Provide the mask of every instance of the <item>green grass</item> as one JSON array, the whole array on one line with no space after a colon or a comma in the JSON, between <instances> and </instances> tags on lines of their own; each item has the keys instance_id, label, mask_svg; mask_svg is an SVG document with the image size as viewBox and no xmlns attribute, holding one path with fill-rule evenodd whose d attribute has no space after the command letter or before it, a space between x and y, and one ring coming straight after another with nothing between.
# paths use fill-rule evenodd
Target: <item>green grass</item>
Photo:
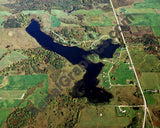
<instances>
[{"instance_id":1,"label":"green grass","mask_svg":"<svg viewBox=\"0 0 160 128\"><path fill-rule=\"evenodd\" d=\"M128 84L127 81L128 80L134 80L134 78L133 73L134 75L133 70L130 70L129 67L132 67L130 65L123 62L120 62L116 64L116 68L115 71L111 71L110 74L110 78L111 76L115 77L115 80L113 80L111 79L112 84L119 84L124 85Z\"/></svg>"},{"instance_id":2,"label":"green grass","mask_svg":"<svg viewBox=\"0 0 160 128\"><path fill-rule=\"evenodd\" d=\"M7 118L10 112L10 109L8 108L4 108L2 109L1 107L0 112L0 128L2 126L4 122Z\"/></svg>"},{"instance_id":3,"label":"green grass","mask_svg":"<svg viewBox=\"0 0 160 128\"><path fill-rule=\"evenodd\" d=\"M153 1L147 0L143 0L146 1L142 3L138 3L134 4L134 8L138 8L136 9L143 8L149 8L160 9L160 1L158 0L151 0Z\"/></svg>"},{"instance_id":4,"label":"green grass","mask_svg":"<svg viewBox=\"0 0 160 128\"><path fill-rule=\"evenodd\" d=\"M4 90L0 89L0 97L2 97L4 99L12 99L21 98L21 96L27 91L25 90Z\"/></svg>"},{"instance_id":5,"label":"green grass","mask_svg":"<svg viewBox=\"0 0 160 128\"><path fill-rule=\"evenodd\" d=\"M160 14L153 14L149 13L145 14L145 13L138 14L134 13L131 13L129 14L133 16L135 20L132 20L132 21L131 25L135 26L133 25L149 26L159 26L159 22L157 21L160 21Z\"/></svg>"},{"instance_id":6,"label":"green grass","mask_svg":"<svg viewBox=\"0 0 160 128\"><path fill-rule=\"evenodd\" d=\"M160 76L159 78L160 73L146 72L142 72L142 75L140 79L141 83L143 89L160 89L160 78L159 80Z\"/></svg>"},{"instance_id":7,"label":"green grass","mask_svg":"<svg viewBox=\"0 0 160 128\"><path fill-rule=\"evenodd\" d=\"M48 82L46 79L43 84L43 87L37 88L35 92L27 98L29 99L27 100L30 100L36 105L34 106L38 108L42 106L40 104L39 106L40 102L44 102L43 103L45 102L44 99L47 95L48 89Z\"/></svg>"},{"instance_id":8,"label":"green grass","mask_svg":"<svg viewBox=\"0 0 160 128\"><path fill-rule=\"evenodd\" d=\"M58 27L62 24L61 23L58 18L54 17L56 16L51 16L51 26L54 27Z\"/></svg>"},{"instance_id":9,"label":"green grass","mask_svg":"<svg viewBox=\"0 0 160 128\"><path fill-rule=\"evenodd\" d=\"M147 104L151 105L155 105L155 100L152 94L151 94L144 92L145 97L147 102Z\"/></svg>"},{"instance_id":10,"label":"green grass","mask_svg":"<svg viewBox=\"0 0 160 128\"><path fill-rule=\"evenodd\" d=\"M46 74L43 74L39 75L19 75L9 76L9 83L8 85L3 87L2 89L5 90L28 90L26 89L31 88L33 87L44 80L48 80L48 76Z\"/></svg>"},{"instance_id":11,"label":"green grass","mask_svg":"<svg viewBox=\"0 0 160 128\"><path fill-rule=\"evenodd\" d=\"M148 72L154 70L158 70L159 72L158 66L160 62L160 60L155 56L151 54L152 55L147 55L144 57L144 61L141 63L139 67L140 71L144 72Z\"/></svg>"},{"instance_id":12,"label":"green grass","mask_svg":"<svg viewBox=\"0 0 160 128\"><path fill-rule=\"evenodd\" d=\"M0 11L0 15L4 15L9 16L12 14L7 11Z\"/></svg>"},{"instance_id":13,"label":"green grass","mask_svg":"<svg viewBox=\"0 0 160 128\"><path fill-rule=\"evenodd\" d=\"M155 36L160 36L160 26L152 26L152 30L153 30Z\"/></svg>"},{"instance_id":14,"label":"green grass","mask_svg":"<svg viewBox=\"0 0 160 128\"><path fill-rule=\"evenodd\" d=\"M20 99L4 100L2 100L4 99L0 100L0 105L1 107L0 108L10 108L17 107L21 101Z\"/></svg>"}]
</instances>

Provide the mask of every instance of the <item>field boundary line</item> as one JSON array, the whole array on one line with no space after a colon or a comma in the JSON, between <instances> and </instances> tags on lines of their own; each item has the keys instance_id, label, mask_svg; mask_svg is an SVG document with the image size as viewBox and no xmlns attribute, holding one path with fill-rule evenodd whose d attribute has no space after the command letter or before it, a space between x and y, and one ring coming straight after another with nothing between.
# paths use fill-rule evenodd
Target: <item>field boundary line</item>
<instances>
[{"instance_id":1,"label":"field boundary line","mask_svg":"<svg viewBox=\"0 0 160 128\"><path fill-rule=\"evenodd\" d=\"M115 9L113 5L112 0L110 0L110 3L115 17L118 27L118 28L120 31L122 38L123 42L125 45L129 58L134 72L136 79L138 83L138 85L140 89L144 103L144 113L143 124L142 128L145 128L146 112L147 110L147 105L146 101L142 88L139 80L134 66L130 53L128 49L128 47L125 40L121 27L118 19L116 14Z\"/></svg>"}]
</instances>

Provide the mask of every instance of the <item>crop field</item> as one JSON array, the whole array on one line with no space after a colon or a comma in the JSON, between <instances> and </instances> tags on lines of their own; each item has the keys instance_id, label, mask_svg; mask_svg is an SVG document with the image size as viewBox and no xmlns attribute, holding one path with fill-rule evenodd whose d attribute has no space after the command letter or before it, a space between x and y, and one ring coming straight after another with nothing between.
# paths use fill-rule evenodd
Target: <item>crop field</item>
<instances>
[{"instance_id":1,"label":"crop field","mask_svg":"<svg viewBox=\"0 0 160 128\"><path fill-rule=\"evenodd\" d=\"M158 66L160 62L160 60L155 56L151 54L152 55L150 55L143 51L141 47L130 47L130 53L133 60L134 64L136 68L143 72L146 72L154 70L159 70L158 67Z\"/></svg>"},{"instance_id":2,"label":"crop field","mask_svg":"<svg viewBox=\"0 0 160 128\"><path fill-rule=\"evenodd\" d=\"M112 78L111 80L112 84L119 84L124 85L128 84L127 81L128 80L134 80L133 71L134 70L128 68L131 67L130 64L124 63L125 62L120 62L115 65L116 66L114 70L111 71L110 76L111 77L113 78L114 76L114 81Z\"/></svg>"},{"instance_id":3,"label":"crop field","mask_svg":"<svg viewBox=\"0 0 160 128\"><path fill-rule=\"evenodd\" d=\"M11 52L13 53L7 55L3 58L2 59L0 62L0 69L1 71L4 67L5 68L10 65L14 63L22 60L27 59L27 57L23 55L22 54L15 51Z\"/></svg>"},{"instance_id":4,"label":"crop field","mask_svg":"<svg viewBox=\"0 0 160 128\"><path fill-rule=\"evenodd\" d=\"M153 30L155 36L160 36L160 26L152 26L152 30Z\"/></svg>"},{"instance_id":5,"label":"crop field","mask_svg":"<svg viewBox=\"0 0 160 128\"><path fill-rule=\"evenodd\" d=\"M131 25L135 25L148 26L159 26L159 22L156 21L160 21L160 14L152 14L146 13L148 14L143 13L139 14L131 13L129 14L133 16L135 20L132 21Z\"/></svg>"},{"instance_id":6,"label":"crop field","mask_svg":"<svg viewBox=\"0 0 160 128\"><path fill-rule=\"evenodd\" d=\"M39 75L17 75L9 76L9 81L8 85L2 88L2 90L26 90L30 88L31 88L44 80L45 80L47 79L48 81L48 76L46 74L43 74Z\"/></svg>"},{"instance_id":7,"label":"crop field","mask_svg":"<svg viewBox=\"0 0 160 128\"><path fill-rule=\"evenodd\" d=\"M39 75L23 75L13 76L9 76L9 84L0 89L0 98L1 96L0 104L0 108L4 108L5 107L10 108L18 106L21 102L22 99L21 99L24 94L28 94L27 89L30 89L36 86L37 86L36 88L31 91L30 92L28 96L25 100L25 101L19 106L24 107L27 105L28 100L32 101L35 105L35 107L40 107L42 108L45 102L44 99L47 95L48 89L48 77L46 74L44 74ZM36 85L40 85L40 82L42 86L38 86Z\"/></svg>"},{"instance_id":8,"label":"crop field","mask_svg":"<svg viewBox=\"0 0 160 128\"><path fill-rule=\"evenodd\" d=\"M142 89L160 89L160 81L159 77L160 73L146 72L142 72L142 75L140 79L142 87L144 88Z\"/></svg>"},{"instance_id":9,"label":"crop field","mask_svg":"<svg viewBox=\"0 0 160 128\"><path fill-rule=\"evenodd\" d=\"M35 105L35 107L36 107L39 108L37 107L43 108L44 104L45 106L44 102L45 104L44 98L47 96L48 92L47 94L48 90L48 81L46 80L41 84L43 84L42 87L36 88L36 89L33 94L28 97L27 100L31 100Z\"/></svg>"},{"instance_id":10,"label":"crop field","mask_svg":"<svg viewBox=\"0 0 160 128\"><path fill-rule=\"evenodd\" d=\"M4 99L14 99L21 98L21 96L27 91L25 90L1 90L0 88L0 97L2 97L2 101Z\"/></svg>"},{"instance_id":11,"label":"crop field","mask_svg":"<svg viewBox=\"0 0 160 128\"><path fill-rule=\"evenodd\" d=\"M9 16L12 14L7 11L0 11L0 16L2 15L5 16L3 15Z\"/></svg>"},{"instance_id":12,"label":"crop field","mask_svg":"<svg viewBox=\"0 0 160 128\"><path fill-rule=\"evenodd\" d=\"M8 108L2 108L4 109L0 108L0 128L8 116L10 112L10 109Z\"/></svg>"},{"instance_id":13,"label":"crop field","mask_svg":"<svg viewBox=\"0 0 160 128\"><path fill-rule=\"evenodd\" d=\"M3 100L0 100L0 109L3 108L12 108L16 107L20 104L21 100L22 99L17 99L7 100L9 99L5 100L1 99Z\"/></svg>"},{"instance_id":14,"label":"crop field","mask_svg":"<svg viewBox=\"0 0 160 128\"><path fill-rule=\"evenodd\" d=\"M142 3L138 3L134 4L134 7L138 9L141 8L145 8L146 9L151 8L160 9L160 1L158 0L151 0L153 1L147 0L143 0L146 2Z\"/></svg>"}]
</instances>

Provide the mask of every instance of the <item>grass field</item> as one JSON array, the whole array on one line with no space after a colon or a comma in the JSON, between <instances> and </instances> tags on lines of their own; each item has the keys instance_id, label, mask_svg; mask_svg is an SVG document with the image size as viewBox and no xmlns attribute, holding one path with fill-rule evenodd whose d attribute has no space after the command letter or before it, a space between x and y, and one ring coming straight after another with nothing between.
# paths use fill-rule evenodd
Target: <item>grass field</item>
<instances>
[{"instance_id":1,"label":"grass field","mask_svg":"<svg viewBox=\"0 0 160 128\"><path fill-rule=\"evenodd\" d=\"M160 36L160 26L152 26L152 30L153 30L155 36Z\"/></svg>"},{"instance_id":2,"label":"grass field","mask_svg":"<svg viewBox=\"0 0 160 128\"><path fill-rule=\"evenodd\" d=\"M1 109L0 107L0 128L8 116L10 112L10 109L9 108L5 108Z\"/></svg>"},{"instance_id":3,"label":"grass field","mask_svg":"<svg viewBox=\"0 0 160 128\"><path fill-rule=\"evenodd\" d=\"M26 90L1 90L0 88L0 97L2 97L4 99L14 99L21 98L21 97L23 94L24 92L25 94Z\"/></svg>"},{"instance_id":4,"label":"grass field","mask_svg":"<svg viewBox=\"0 0 160 128\"><path fill-rule=\"evenodd\" d=\"M143 49L142 51L142 47L133 47L131 48L130 46L130 53L134 63L134 65L136 68L137 69L143 72L148 72L153 70L158 71L159 69L158 70L158 66L160 62L160 61L157 57L151 54L152 55L147 54Z\"/></svg>"},{"instance_id":5,"label":"grass field","mask_svg":"<svg viewBox=\"0 0 160 128\"><path fill-rule=\"evenodd\" d=\"M144 92L145 97L148 105L155 105L155 100L152 94L147 94L149 93Z\"/></svg>"},{"instance_id":6,"label":"grass field","mask_svg":"<svg viewBox=\"0 0 160 128\"><path fill-rule=\"evenodd\" d=\"M77 128L98 128L96 127L100 128L111 127L109 128L114 127L124 127L126 126L130 123L130 119L127 117L117 117L116 114L115 107L111 106L101 106L103 107L98 107L98 111L96 111L96 107L92 107L84 108L82 111L81 116L80 123L79 123ZM102 115L100 118L100 113L102 113Z\"/></svg>"},{"instance_id":7,"label":"grass field","mask_svg":"<svg viewBox=\"0 0 160 128\"><path fill-rule=\"evenodd\" d=\"M48 88L48 75L44 74L40 74L42 75L25 75L9 76L9 84L0 89L0 97L2 97L2 99L0 101L0 107L16 107L21 101L21 99L16 99L21 97L24 93L27 94L27 89L30 89L41 83L42 83L42 86L38 87L35 88L30 94L27 98L25 102L20 106L23 107L27 105L27 101L30 100L34 103L35 107L40 107L40 105L43 106L44 101L43 101L46 96L47 96Z\"/></svg>"},{"instance_id":8,"label":"grass field","mask_svg":"<svg viewBox=\"0 0 160 128\"><path fill-rule=\"evenodd\" d=\"M12 14L7 11L0 11L0 15L4 15L9 16Z\"/></svg>"},{"instance_id":9,"label":"grass field","mask_svg":"<svg viewBox=\"0 0 160 128\"><path fill-rule=\"evenodd\" d=\"M17 62L28 58L22 54L15 51L11 52L13 53L7 55L3 58L2 59L0 62L0 70L3 70L1 69L5 68L10 65Z\"/></svg>"},{"instance_id":10,"label":"grass field","mask_svg":"<svg viewBox=\"0 0 160 128\"><path fill-rule=\"evenodd\" d=\"M135 19L134 21L133 19L131 25L135 26L134 25L149 26L159 26L159 22L156 21L160 21L160 14L156 14L146 13L147 14L143 13L139 14L134 13L130 13L130 15L132 15Z\"/></svg>"},{"instance_id":11,"label":"grass field","mask_svg":"<svg viewBox=\"0 0 160 128\"><path fill-rule=\"evenodd\" d=\"M134 4L134 8L138 8L137 9L141 8L145 8L145 9L149 8L160 9L160 1L158 0L151 0L153 1L147 0L143 0L146 1L142 3L138 3Z\"/></svg>"},{"instance_id":12,"label":"grass field","mask_svg":"<svg viewBox=\"0 0 160 128\"><path fill-rule=\"evenodd\" d=\"M19 75L9 76L9 83L8 85L3 87L2 90L26 90L33 87L44 80L48 80L48 76L46 74L42 74L40 75Z\"/></svg>"},{"instance_id":13,"label":"grass field","mask_svg":"<svg viewBox=\"0 0 160 128\"><path fill-rule=\"evenodd\" d=\"M134 80L133 71L134 70L130 70L129 67L132 67L130 65L123 62L120 62L116 64L116 67L114 71L112 70L110 73L110 77L114 77L116 79L114 80L111 79L112 84L119 84L124 85L128 84L127 81L128 80Z\"/></svg>"},{"instance_id":14,"label":"grass field","mask_svg":"<svg viewBox=\"0 0 160 128\"><path fill-rule=\"evenodd\" d=\"M142 75L140 79L141 84L144 90L145 89L160 89L160 78L159 80L160 76L159 78L160 73L146 72L142 72Z\"/></svg>"}]
</instances>

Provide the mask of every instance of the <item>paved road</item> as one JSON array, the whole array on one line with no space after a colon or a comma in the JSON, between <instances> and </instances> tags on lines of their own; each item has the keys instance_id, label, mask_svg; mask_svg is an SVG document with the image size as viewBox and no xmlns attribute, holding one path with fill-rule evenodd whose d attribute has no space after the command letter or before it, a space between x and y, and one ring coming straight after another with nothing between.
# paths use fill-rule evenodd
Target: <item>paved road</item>
<instances>
[{"instance_id":1,"label":"paved road","mask_svg":"<svg viewBox=\"0 0 160 128\"><path fill-rule=\"evenodd\" d=\"M132 59L130 53L128 49L128 47L125 40L121 27L118 19L116 14L115 9L113 5L112 0L110 0L110 2L112 9L114 13L114 15L116 19L118 26L119 29L123 40L124 45L125 44L128 55L133 69L136 79L138 83L138 85L140 89L143 99L144 103L144 113L143 124L143 128L145 128L145 124L146 114L147 105L145 97L140 83L135 69Z\"/></svg>"}]
</instances>

